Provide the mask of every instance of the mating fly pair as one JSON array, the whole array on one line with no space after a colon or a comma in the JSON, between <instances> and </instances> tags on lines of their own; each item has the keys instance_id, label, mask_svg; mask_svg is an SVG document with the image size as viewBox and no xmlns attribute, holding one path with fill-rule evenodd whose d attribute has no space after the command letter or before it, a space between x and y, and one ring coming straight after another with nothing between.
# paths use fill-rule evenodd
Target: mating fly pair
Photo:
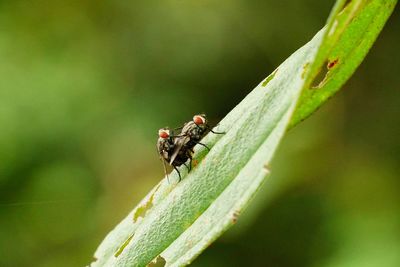
<instances>
[{"instance_id":1,"label":"mating fly pair","mask_svg":"<svg viewBox=\"0 0 400 267\"><path fill-rule=\"evenodd\" d=\"M166 164L171 165L177 172L179 176L179 181L181 180L181 176L177 166L185 165L189 172L192 166L192 156L194 152L193 150L194 146L198 144L203 146L210 150L206 145L200 142L200 141L206 134L209 131L216 134L224 134L222 133L214 132L207 123L206 116L203 114L199 115L195 115L192 120L184 124L183 127L175 129L177 130L181 129L179 134L175 135L173 131L168 128L163 128L159 130L159 136L157 144L157 147L159 154L164 166L164 171L168 178ZM185 163L189 160L189 166Z\"/></svg>"}]
</instances>

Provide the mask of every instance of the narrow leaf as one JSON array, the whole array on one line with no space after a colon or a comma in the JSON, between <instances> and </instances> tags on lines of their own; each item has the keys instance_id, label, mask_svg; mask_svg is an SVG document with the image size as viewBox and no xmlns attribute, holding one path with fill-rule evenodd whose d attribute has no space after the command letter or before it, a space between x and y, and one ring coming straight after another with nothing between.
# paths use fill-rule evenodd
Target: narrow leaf
<instances>
[{"instance_id":1,"label":"narrow leaf","mask_svg":"<svg viewBox=\"0 0 400 267\"><path fill-rule=\"evenodd\" d=\"M292 55L261 83L221 121L216 130L227 132L223 135L208 134L203 141L212 149L209 153L201 147L196 147L195 154L194 168L189 174L181 169L183 179L179 184L176 172L170 175L171 185L164 178L127 217L108 235L95 253L96 260L91 266L144 266L148 265L185 266L195 259L200 253L229 227L235 223L242 211L252 198L269 173L269 164L283 136L289 127L304 119L335 93L352 74L365 56L393 9L396 1L362 0L344 1L340 0L336 3L325 27L307 44ZM318 80L325 67L327 72Z\"/></svg>"}]
</instances>

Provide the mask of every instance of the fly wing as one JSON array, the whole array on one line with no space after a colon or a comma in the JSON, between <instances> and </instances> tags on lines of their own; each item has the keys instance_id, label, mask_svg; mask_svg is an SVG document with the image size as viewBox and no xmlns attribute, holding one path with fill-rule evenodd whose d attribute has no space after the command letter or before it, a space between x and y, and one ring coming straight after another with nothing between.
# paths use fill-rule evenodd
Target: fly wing
<instances>
[{"instance_id":1,"label":"fly wing","mask_svg":"<svg viewBox=\"0 0 400 267\"><path fill-rule=\"evenodd\" d=\"M168 184L169 182L169 177L167 171L166 163L165 159L162 159L163 164L164 172L167 178Z\"/></svg>"},{"instance_id":2,"label":"fly wing","mask_svg":"<svg viewBox=\"0 0 400 267\"><path fill-rule=\"evenodd\" d=\"M180 151L183 147L190 139L190 137L185 135L185 136L176 137L174 141L174 150L171 156L169 164L172 165L172 164L176 158Z\"/></svg>"},{"instance_id":3,"label":"fly wing","mask_svg":"<svg viewBox=\"0 0 400 267\"><path fill-rule=\"evenodd\" d=\"M159 138L156 145L157 150L159 155L162 155L162 144L160 138Z\"/></svg>"}]
</instances>

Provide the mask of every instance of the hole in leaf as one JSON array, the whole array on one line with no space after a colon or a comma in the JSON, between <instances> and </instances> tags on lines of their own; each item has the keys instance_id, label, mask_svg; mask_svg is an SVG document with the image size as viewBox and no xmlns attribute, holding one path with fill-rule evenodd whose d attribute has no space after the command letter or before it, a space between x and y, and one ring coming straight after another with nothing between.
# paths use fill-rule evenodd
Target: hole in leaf
<instances>
[{"instance_id":1,"label":"hole in leaf","mask_svg":"<svg viewBox=\"0 0 400 267\"><path fill-rule=\"evenodd\" d=\"M153 202L154 196L161 184L160 183L151 195L148 200L141 204L135 211L133 215L133 222L135 223L139 217L141 217L143 218L146 212L153 206Z\"/></svg>"},{"instance_id":2,"label":"hole in leaf","mask_svg":"<svg viewBox=\"0 0 400 267\"><path fill-rule=\"evenodd\" d=\"M321 67L320 71L318 73L314 79L313 83L311 88L320 88L325 84L328 77L328 75L329 71L333 68L339 63L339 59L337 57L336 59L329 61L325 61L324 66L325 64L326 68Z\"/></svg>"},{"instance_id":3,"label":"hole in leaf","mask_svg":"<svg viewBox=\"0 0 400 267\"><path fill-rule=\"evenodd\" d=\"M325 80L326 76L328 72L328 69L323 67L321 67L318 73L315 77L312 83L312 84L311 88L317 88L321 87ZM326 61L323 65L323 66L327 66L328 62Z\"/></svg>"},{"instance_id":4,"label":"hole in leaf","mask_svg":"<svg viewBox=\"0 0 400 267\"><path fill-rule=\"evenodd\" d=\"M166 260L160 255L158 256L156 257L158 258L156 258L151 262L146 266L148 267L161 267L165 266L166 262Z\"/></svg>"},{"instance_id":5,"label":"hole in leaf","mask_svg":"<svg viewBox=\"0 0 400 267\"><path fill-rule=\"evenodd\" d=\"M122 253L125 248L130 242L134 235L133 233L131 236L130 235L126 241L125 239L125 241L117 250L114 255L116 257L117 257Z\"/></svg>"},{"instance_id":6,"label":"hole in leaf","mask_svg":"<svg viewBox=\"0 0 400 267\"><path fill-rule=\"evenodd\" d=\"M153 205L151 200L150 200L148 201L147 201L142 205L137 208L135 212L133 217L133 221L136 222L139 217L144 217L144 215L148 209L150 209Z\"/></svg>"},{"instance_id":7,"label":"hole in leaf","mask_svg":"<svg viewBox=\"0 0 400 267\"><path fill-rule=\"evenodd\" d=\"M92 263L94 263L98 261L98 258L94 256L93 255ZM90 264L89 266L91 266Z\"/></svg>"},{"instance_id":8,"label":"hole in leaf","mask_svg":"<svg viewBox=\"0 0 400 267\"><path fill-rule=\"evenodd\" d=\"M279 69L275 69L262 83L262 86L265 87L275 76L278 70Z\"/></svg>"}]
</instances>

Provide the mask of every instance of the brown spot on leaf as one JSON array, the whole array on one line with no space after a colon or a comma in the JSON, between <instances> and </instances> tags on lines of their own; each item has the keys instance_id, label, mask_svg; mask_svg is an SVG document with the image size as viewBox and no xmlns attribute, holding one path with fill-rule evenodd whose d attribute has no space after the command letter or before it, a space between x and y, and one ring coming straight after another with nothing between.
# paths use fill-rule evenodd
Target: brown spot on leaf
<instances>
[{"instance_id":1,"label":"brown spot on leaf","mask_svg":"<svg viewBox=\"0 0 400 267\"><path fill-rule=\"evenodd\" d=\"M333 68L338 62L338 59L334 59L336 60L333 60L329 62L328 61L327 68L329 69Z\"/></svg>"},{"instance_id":2,"label":"brown spot on leaf","mask_svg":"<svg viewBox=\"0 0 400 267\"><path fill-rule=\"evenodd\" d=\"M233 212L231 219L232 223L234 223L234 225L237 221L240 214L240 212L236 210L236 211Z\"/></svg>"},{"instance_id":3,"label":"brown spot on leaf","mask_svg":"<svg viewBox=\"0 0 400 267\"><path fill-rule=\"evenodd\" d=\"M198 160L194 159L193 158L192 163L193 167L196 167L198 164L199 163Z\"/></svg>"}]
</instances>

